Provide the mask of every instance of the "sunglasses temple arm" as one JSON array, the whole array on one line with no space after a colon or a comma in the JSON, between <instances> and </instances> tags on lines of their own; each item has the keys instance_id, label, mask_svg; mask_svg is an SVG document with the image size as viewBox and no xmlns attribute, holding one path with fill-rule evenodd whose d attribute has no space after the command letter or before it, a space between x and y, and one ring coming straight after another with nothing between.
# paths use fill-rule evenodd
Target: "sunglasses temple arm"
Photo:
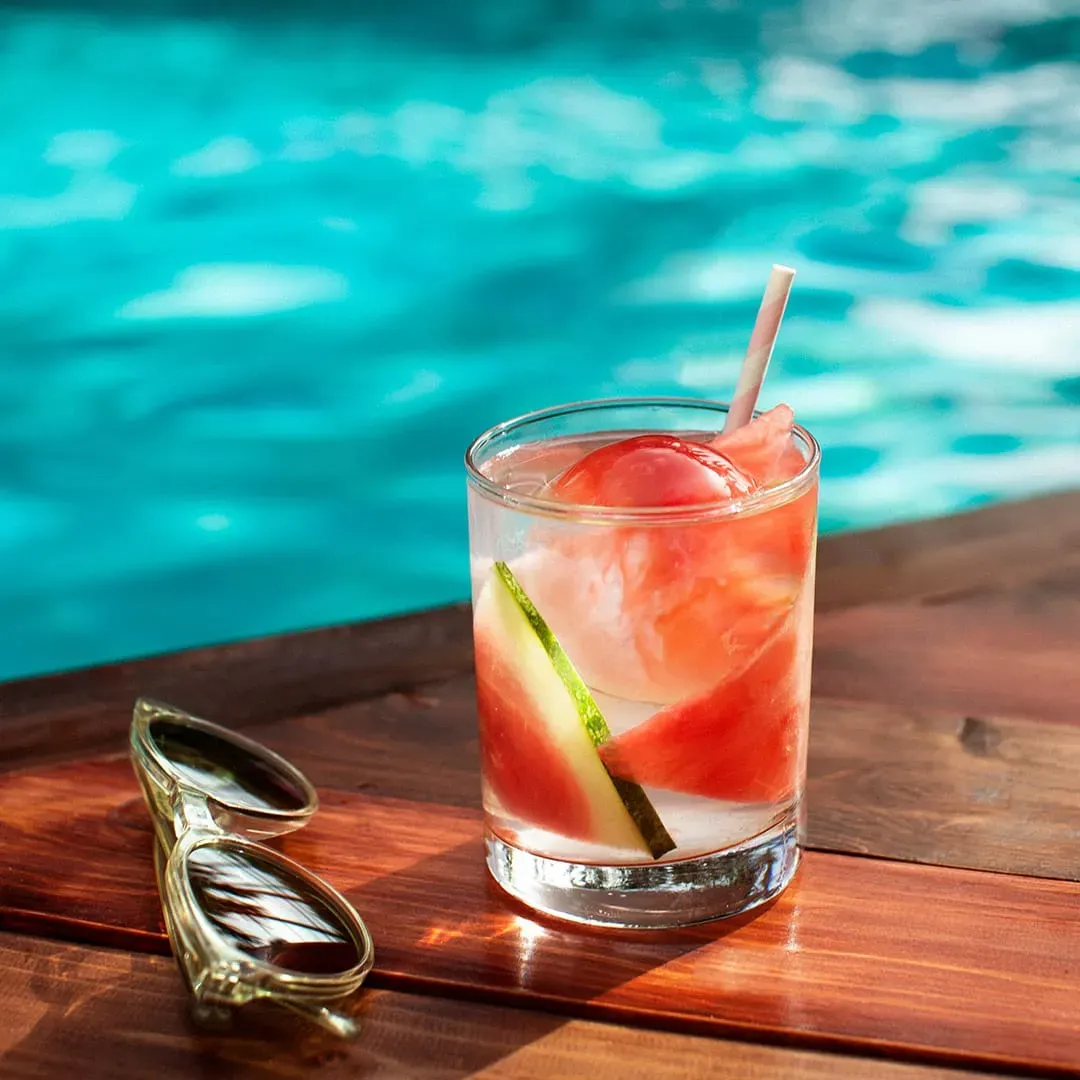
<instances>
[{"instance_id":1,"label":"sunglasses temple arm","mask_svg":"<svg viewBox=\"0 0 1080 1080\"><path fill-rule=\"evenodd\" d=\"M353 1018L331 1010L317 1002L278 997L273 1000L277 1003L314 1022L327 1031L341 1038L355 1038L359 1033L359 1025Z\"/></svg>"}]
</instances>

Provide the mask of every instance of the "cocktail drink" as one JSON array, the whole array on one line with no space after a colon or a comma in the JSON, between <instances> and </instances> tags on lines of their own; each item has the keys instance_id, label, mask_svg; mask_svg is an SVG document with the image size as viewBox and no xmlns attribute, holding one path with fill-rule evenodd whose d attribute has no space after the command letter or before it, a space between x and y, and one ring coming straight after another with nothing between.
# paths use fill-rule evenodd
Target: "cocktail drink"
<instances>
[{"instance_id":1,"label":"cocktail drink","mask_svg":"<svg viewBox=\"0 0 1080 1080\"><path fill-rule=\"evenodd\" d=\"M727 405L678 399L632 399L591 402L546 410L498 426L480 437L467 452L473 608L482 781L488 867L499 885L538 910L589 923L649 927L680 925L741 912L774 896L789 882L797 866L808 724L819 450L784 405L722 435Z\"/></svg>"}]
</instances>

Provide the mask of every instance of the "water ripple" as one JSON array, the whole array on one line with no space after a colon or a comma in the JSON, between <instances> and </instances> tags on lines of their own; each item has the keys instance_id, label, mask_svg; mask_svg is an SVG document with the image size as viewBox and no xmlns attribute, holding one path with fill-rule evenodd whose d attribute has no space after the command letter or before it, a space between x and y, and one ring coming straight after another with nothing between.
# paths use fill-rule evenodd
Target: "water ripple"
<instances>
[{"instance_id":1,"label":"water ripple","mask_svg":"<svg viewBox=\"0 0 1080 1080\"><path fill-rule=\"evenodd\" d=\"M787 399L825 444L824 528L876 525L1080 483L1080 202L1080 1L766 0L753 5L478 0L463 6L416 0L349 19L332 0L309 0L302 16L274 3L246 21L32 9L4 16L5 60L0 89L0 539L0 602L21 631L0 655L0 677L231 637L380 614L464 597L467 574L460 455L469 439L492 421L553 402L611 393L723 394L731 387L769 263L790 260L800 272L764 402Z\"/></svg>"}]
</instances>

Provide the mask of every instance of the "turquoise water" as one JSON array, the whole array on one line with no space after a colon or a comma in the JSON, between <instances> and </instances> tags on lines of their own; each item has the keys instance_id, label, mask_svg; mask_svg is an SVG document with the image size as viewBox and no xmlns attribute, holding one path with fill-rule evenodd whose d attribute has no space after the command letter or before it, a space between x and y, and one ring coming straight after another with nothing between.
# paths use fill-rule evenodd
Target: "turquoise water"
<instances>
[{"instance_id":1,"label":"turquoise water","mask_svg":"<svg viewBox=\"0 0 1080 1080\"><path fill-rule=\"evenodd\" d=\"M467 582L461 451L488 424L534 407L603 394L724 395L731 387L770 262L788 262L800 271L764 401L787 400L825 445L823 528L836 530L929 516L1080 482L1080 4L1042 0L700 3L407 3L361 15L345 3L271 4L259 14L199 14L213 5L0 5L0 540L0 678L405 610L465 597Z\"/></svg>"}]
</instances>

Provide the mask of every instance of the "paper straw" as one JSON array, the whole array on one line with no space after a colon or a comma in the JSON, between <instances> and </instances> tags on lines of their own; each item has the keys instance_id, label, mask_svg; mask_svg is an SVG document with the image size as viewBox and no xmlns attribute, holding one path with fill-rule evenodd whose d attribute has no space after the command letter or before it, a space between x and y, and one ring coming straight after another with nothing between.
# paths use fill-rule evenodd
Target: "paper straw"
<instances>
[{"instance_id":1,"label":"paper straw","mask_svg":"<svg viewBox=\"0 0 1080 1080\"><path fill-rule=\"evenodd\" d=\"M773 265L759 309L746 355L741 368L724 427L724 433L736 430L751 420L772 354L795 274L795 270L779 265Z\"/></svg>"}]
</instances>

